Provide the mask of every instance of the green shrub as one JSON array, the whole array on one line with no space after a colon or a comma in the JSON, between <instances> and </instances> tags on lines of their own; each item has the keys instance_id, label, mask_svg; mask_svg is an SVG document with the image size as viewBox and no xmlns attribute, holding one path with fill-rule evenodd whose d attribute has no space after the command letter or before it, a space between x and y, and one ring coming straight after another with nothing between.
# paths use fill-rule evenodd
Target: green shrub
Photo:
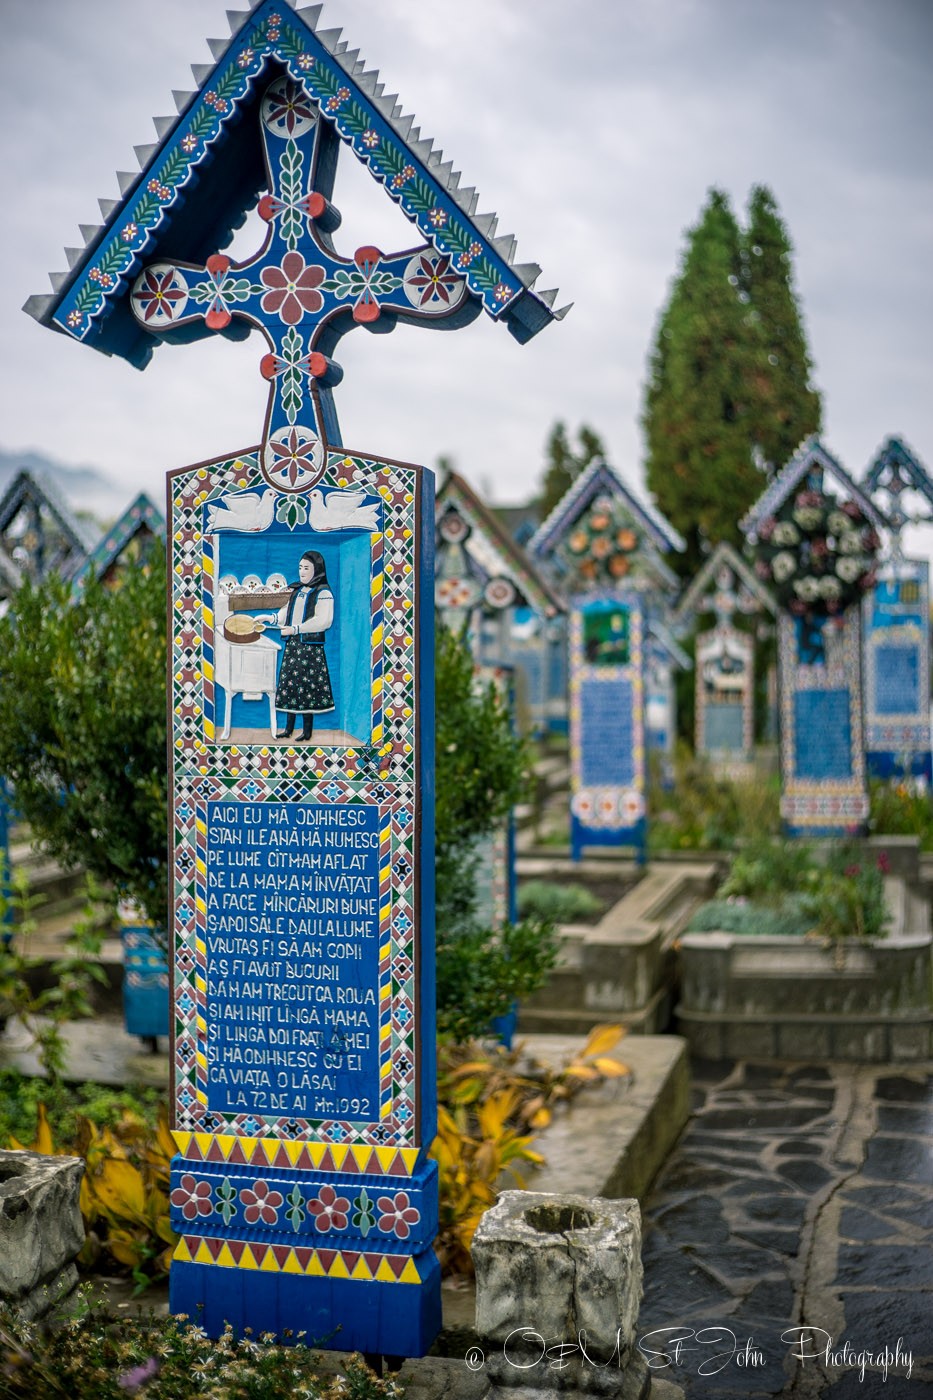
<instances>
[{"instance_id":1,"label":"green shrub","mask_svg":"<svg viewBox=\"0 0 933 1400\"><path fill-rule=\"evenodd\" d=\"M576 883L560 884L544 880L531 880L519 885L517 900L519 912L524 916L531 916L554 923L568 923L589 918L602 913L605 909L605 903L584 886Z\"/></svg>"},{"instance_id":2,"label":"green shrub","mask_svg":"<svg viewBox=\"0 0 933 1400\"><path fill-rule=\"evenodd\" d=\"M933 851L933 802L929 789L921 790L916 783L906 780L889 781L873 780L869 784L870 806L870 828L875 834L918 836L923 851Z\"/></svg>"},{"instance_id":3,"label":"green shrub","mask_svg":"<svg viewBox=\"0 0 933 1400\"><path fill-rule=\"evenodd\" d=\"M889 918L884 900L883 857L873 858L858 842L829 843L819 851L804 843L757 839L747 845L735 858L729 875L720 888L718 901L700 908L691 920L690 931L719 930L738 933L799 933L834 941L850 938L870 941L884 936Z\"/></svg>"},{"instance_id":4,"label":"green shrub","mask_svg":"<svg viewBox=\"0 0 933 1400\"><path fill-rule=\"evenodd\" d=\"M730 871L719 892L722 898L743 898L759 904L779 907L788 894L802 889L815 869L812 848L803 842L773 840L765 837L755 837L734 858Z\"/></svg>"},{"instance_id":5,"label":"green shrub","mask_svg":"<svg viewBox=\"0 0 933 1400\"><path fill-rule=\"evenodd\" d=\"M676 850L731 850L752 831L774 836L780 829L779 800L780 792L777 776L747 780L735 780L716 775L706 759L694 755L682 744L677 748L673 790L666 791L654 775L649 790L649 847L651 851ZM653 769L658 762L653 754Z\"/></svg>"},{"instance_id":6,"label":"green shrub","mask_svg":"<svg viewBox=\"0 0 933 1400\"><path fill-rule=\"evenodd\" d=\"M476 1039L488 1033L491 1020L508 1012L513 1002L539 988L556 962L559 945L552 925L534 917L498 930L487 927L479 914L476 872L481 859L480 842L501 828L525 791L528 754L523 742L514 732L508 706L493 685L477 685L473 660L466 646L446 628L438 627L436 661L436 758L437 1022L440 1035Z\"/></svg>"},{"instance_id":7,"label":"green shrub","mask_svg":"<svg viewBox=\"0 0 933 1400\"><path fill-rule=\"evenodd\" d=\"M702 905L694 914L688 926L688 932L719 932L766 937L786 935L803 936L813 928L813 918L802 908L800 896L791 896L779 907L764 907L739 901L715 900Z\"/></svg>"},{"instance_id":8,"label":"green shrub","mask_svg":"<svg viewBox=\"0 0 933 1400\"><path fill-rule=\"evenodd\" d=\"M90 1310L68 1321L46 1326L24 1323L8 1311L0 1312L0 1347L3 1351L2 1395L32 1400L65 1397L69 1400L124 1400L128 1394L144 1395L146 1400L179 1400L201 1396L206 1400L316 1400L397 1400L402 1391L394 1379L377 1380L358 1356L347 1357L343 1374L334 1374L300 1334L296 1345L276 1346L270 1334L236 1340L229 1328L219 1340L208 1340L193 1319L110 1313L91 1304Z\"/></svg>"}]
</instances>

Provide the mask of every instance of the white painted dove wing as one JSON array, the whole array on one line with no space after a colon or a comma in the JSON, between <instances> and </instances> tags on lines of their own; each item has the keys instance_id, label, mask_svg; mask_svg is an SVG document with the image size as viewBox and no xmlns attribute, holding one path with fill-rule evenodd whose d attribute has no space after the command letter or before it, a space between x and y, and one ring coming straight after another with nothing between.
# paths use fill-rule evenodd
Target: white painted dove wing
<instances>
[{"instance_id":1,"label":"white painted dove wing","mask_svg":"<svg viewBox=\"0 0 933 1400\"><path fill-rule=\"evenodd\" d=\"M308 494L308 521L313 530L324 531L351 528L378 531L378 502L365 503L365 492L333 491L326 498L321 490L316 488Z\"/></svg>"},{"instance_id":2,"label":"white painted dove wing","mask_svg":"<svg viewBox=\"0 0 933 1400\"><path fill-rule=\"evenodd\" d=\"M254 492L233 493L216 499L208 504L206 525L208 534L221 529L248 532L266 530L271 523L274 509L275 491L270 488L260 493Z\"/></svg>"}]
</instances>

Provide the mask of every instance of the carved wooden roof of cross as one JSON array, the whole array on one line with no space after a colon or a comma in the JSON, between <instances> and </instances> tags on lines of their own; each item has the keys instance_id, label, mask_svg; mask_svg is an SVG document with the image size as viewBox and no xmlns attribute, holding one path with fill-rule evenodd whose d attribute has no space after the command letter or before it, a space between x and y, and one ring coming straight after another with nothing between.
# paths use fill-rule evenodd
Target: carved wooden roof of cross
<instances>
[{"instance_id":1,"label":"carved wooden roof of cross","mask_svg":"<svg viewBox=\"0 0 933 1400\"><path fill-rule=\"evenodd\" d=\"M70 270L52 276L53 294L29 298L25 309L42 323L142 368L158 339L184 342L215 333L239 339L258 326L269 345L259 367L271 386L263 438L262 470L270 482L281 490L305 491L319 474L325 446L341 445L331 391L342 373L331 357L339 337L356 325L387 331L399 320L455 328L484 311L524 343L568 308L554 311L555 293L534 291L540 268L515 262L515 238L496 235L497 216L476 214L477 196L419 131L380 78L341 37L341 30L319 27L321 4L295 11L283 0L260 0L249 13L230 13L231 39L209 41L216 63L192 68L199 90L175 95L179 116L155 119L159 141L136 148L141 172L118 173L121 198L100 201L104 225L82 229L85 247L66 250ZM338 155L346 145L428 241L393 255L364 243L350 259L337 254L330 236L341 220L331 201ZM256 202L268 229L261 249L237 264L222 251Z\"/></svg>"}]
</instances>

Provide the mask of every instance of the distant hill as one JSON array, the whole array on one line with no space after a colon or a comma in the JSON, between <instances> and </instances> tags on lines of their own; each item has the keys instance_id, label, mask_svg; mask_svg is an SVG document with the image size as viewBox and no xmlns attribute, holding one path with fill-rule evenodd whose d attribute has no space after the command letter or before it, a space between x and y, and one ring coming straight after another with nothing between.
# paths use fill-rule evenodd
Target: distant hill
<instances>
[{"instance_id":1,"label":"distant hill","mask_svg":"<svg viewBox=\"0 0 933 1400\"><path fill-rule=\"evenodd\" d=\"M121 496L120 489L94 467L66 465L35 451L16 452L0 448L0 495L4 492L12 479L22 470L51 481L76 515L89 514L102 523L110 523L129 502Z\"/></svg>"}]
</instances>

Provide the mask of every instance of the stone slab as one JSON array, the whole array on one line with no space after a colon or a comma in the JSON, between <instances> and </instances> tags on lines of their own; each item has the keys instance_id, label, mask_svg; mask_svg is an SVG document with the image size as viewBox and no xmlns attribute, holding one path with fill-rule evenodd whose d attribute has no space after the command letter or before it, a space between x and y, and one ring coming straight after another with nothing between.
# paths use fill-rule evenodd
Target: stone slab
<instances>
[{"instance_id":1,"label":"stone slab","mask_svg":"<svg viewBox=\"0 0 933 1400\"><path fill-rule=\"evenodd\" d=\"M631 1036L622 1041L612 1055L630 1067L631 1075L584 1090L567 1108L558 1114L537 1144L546 1159L545 1168L530 1174L526 1183L531 1190L553 1193L572 1191L578 1194L614 1198L643 1196L682 1131L689 1114L689 1071L686 1042L675 1036ZM535 1035L522 1038L522 1044L537 1058L556 1066L562 1063L581 1047L577 1036Z\"/></svg>"}]
</instances>

